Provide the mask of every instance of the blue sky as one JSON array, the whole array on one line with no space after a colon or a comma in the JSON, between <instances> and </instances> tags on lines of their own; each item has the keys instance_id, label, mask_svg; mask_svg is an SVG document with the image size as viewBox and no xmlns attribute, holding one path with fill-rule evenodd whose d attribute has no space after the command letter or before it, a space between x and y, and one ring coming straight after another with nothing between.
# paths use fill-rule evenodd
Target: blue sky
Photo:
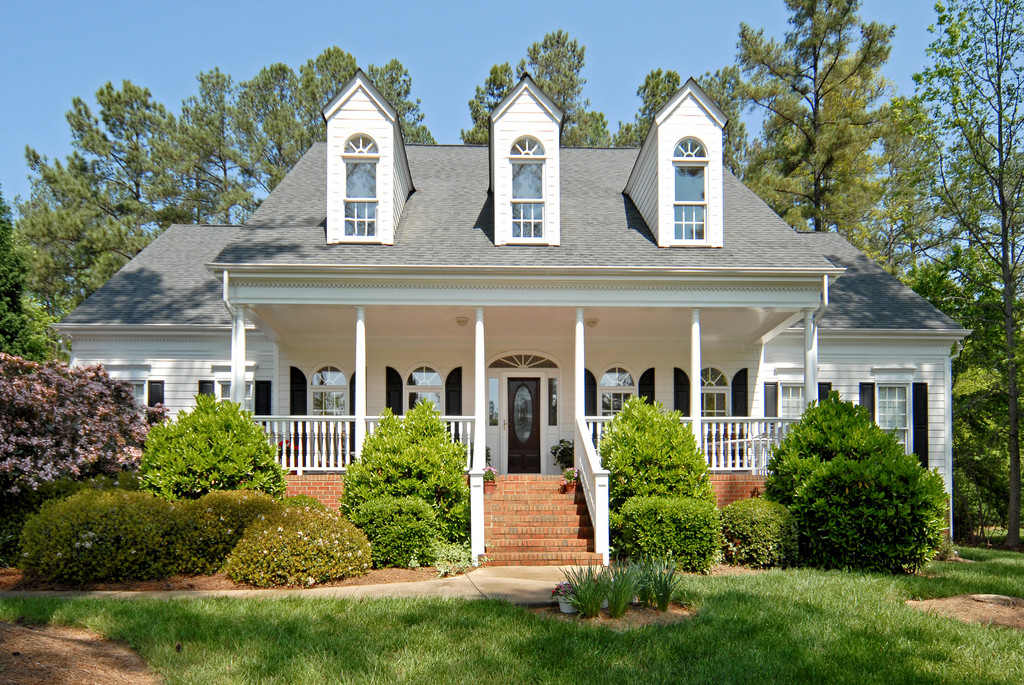
<instances>
[{"instance_id":1,"label":"blue sky","mask_svg":"<svg viewBox=\"0 0 1024 685\"><path fill-rule=\"evenodd\" d=\"M787 19L783 0L583 2L396 2L389 0L319 2L251 0L247 2L177 0L173 2L81 2L8 2L0 27L0 182L6 200L30 192L23 152L27 143L48 157L64 157L70 150L70 137L64 116L74 95L94 103L92 95L103 83L128 79L151 90L157 100L176 113L182 100L195 92L195 75L216 66L240 82L275 61L296 67L333 44L353 53L361 66L397 58L408 68L428 126L439 143L457 143L460 129L469 127L467 102L494 62L519 61L529 44L542 38L545 33L562 27L586 46L585 93L593 108L605 112L614 133L619 121L631 120L639 104L634 92L646 73L655 68L675 69L685 78L733 63L740 21L781 38ZM864 0L860 14L866 19L898 25L887 75L905 95L913 92L912 74L925 66L929 24L934 22L933 0Z\"/></svg>"}]
</instances>

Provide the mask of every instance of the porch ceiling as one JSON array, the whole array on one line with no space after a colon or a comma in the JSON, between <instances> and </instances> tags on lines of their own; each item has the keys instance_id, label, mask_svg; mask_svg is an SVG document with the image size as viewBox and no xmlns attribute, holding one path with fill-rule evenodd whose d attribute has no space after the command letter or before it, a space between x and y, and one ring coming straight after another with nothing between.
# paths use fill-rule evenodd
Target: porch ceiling
<instances>
[{"instance_id":1,"label":"porch ceiling","mask_svg":"<svg viewBox=\"0 0 1024 685\"><path fill-rule=\"evenodd\" d=\"M473 342L475 307L415 306L366 306L365 316L368 339L420 339ZM587 339L632 341L638 338L680 340L688 344L691 318L691 308L591 307L585 309ZM272 305L253 305L250 317L259 328L278 341L293 338L333 340L354 338L356 316L354 307L347 305ZM573 339L576 309L569 307L515 306L511 307L486 307L484 312L486 338L506 338ZM712 309L704 307L701 311L702 340L707 344L744 345L752 343L773 329L783 324L797 312L773 309L745 308ZM466 324L460 327L458 319L466 318Z\"/></svg>"}]
</instances>

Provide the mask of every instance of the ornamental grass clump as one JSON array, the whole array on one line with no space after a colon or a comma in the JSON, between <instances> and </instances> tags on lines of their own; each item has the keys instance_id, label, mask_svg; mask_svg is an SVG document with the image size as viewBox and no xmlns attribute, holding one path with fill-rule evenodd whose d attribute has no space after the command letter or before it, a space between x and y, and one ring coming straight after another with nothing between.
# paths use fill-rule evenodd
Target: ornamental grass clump
<instances>
[{"instance_id":1,"label":"ornamental grass clump","mask_svg":"<svg viewBox=\"0 0 1024 685\"><path fill-rule=\"evenodd\" d=\"M370 545L364 534L339 513L306 507L286 507L277 515L261 516L251 525L228 559L224 569L229 578L237 582L262 587L287 586L311 586L316 584L366 574L372 566Z\"/></svg>"},{"instance_id":2,"label":"ornamental grass clump","mask_svg":"<svg viewBox=\"0 0 1024 685\"><path fill-rule=\"evenodd\" d=\"M619 618L623 616L629 607L630 603L637 597L641 587L641 577L640 570L636 565L629 563L617 563L607 568L604 572L606 576L608 608L609 615L613 618Z\"/></svg>"},{"instance_id":3,"label":"ornamental grass clump","mask_svg":"<svg viewBox=\"0 0 1024 685\"><path fill-rule=\"evenodd\" d=\"M141 487L168 500L195 499L214 491L235 490L249 490L263 492L276 497L284 496L286 489L285 473L277 462L277 451L269 442L265 433L253 420L252 415L235 403L219 401L211 396L197 395L195 409L180 413L175 421L156 426L150 431L141 463Z\"/></svg>"},{"instance_id":4,"label":"ornamental grass clump","mask_svg":"<svg viewBox=\"0 0 1024 685\"><path fill-rule=\"evenodd\" d=\"M566 570L564 574L566 581L572 588L572 592L570 601L583 618L593 618L599 615L603 605L608 597L608 584L607 577L600 567L590 566L584 566Z\"/></svg>"},{"instance_id":5,"label":"ornamental grass clump","mask_svg":"<svg viewBox=\"0 0 1024 685\"><path fill-rule=\"evenodd\" d=\"M649 556L637 564L640 575L640 588L639 597L642 603L647 603L656 607L658 611L663 612L667 611L674 595L682 580L677 573L677 563L669 557L654 558Z\"/></svg>"}]
</instances>

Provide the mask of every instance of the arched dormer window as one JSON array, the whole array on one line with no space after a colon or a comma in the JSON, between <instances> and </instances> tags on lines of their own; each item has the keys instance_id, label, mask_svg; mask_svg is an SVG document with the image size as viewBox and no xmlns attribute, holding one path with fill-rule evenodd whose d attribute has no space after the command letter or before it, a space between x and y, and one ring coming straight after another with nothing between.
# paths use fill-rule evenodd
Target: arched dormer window
<instances>
[{"instance_id":1,"label":"arched dormer window","mask_svg":"<svg viewBox=\"0 0 1024 685\"><path fill-rule=\"evenodd\" d=\"M672 159L674 170L674 240L704 242L706 234L705 230L707 210L707 176L708 158L705 146L695 138L690 137L680 140L675 146Z\"/></svg>"},{"instance_id":2,"label":"arched dormer window","mask_svg":"<svg viewBox=\"0 0 1024 685\"><path fill-rule=\"evenodd\" d=\"M442 412L441 396L444 389L441 375L434 369L428 366L420 366L413 370L407 379L408 397L408 408L411 409L421 402L427 402L432 403L438 412Z\"/></svg>"},{"instance_id":3,"label":"arched dormer window","mask_svg":"<svg viewBox=\"0 0 1024 685\"><path fill-rule=\"evenodd\" d=\"M619 367L611 367L601 377L599 387L601 402L601 416L610 416L619 412L627 401L636 394L636 388L633 377L626 369Z\"/></svg>"},{"instance_id":4,"label":"arched dormer window","mask_svg":"<svg viewBox=\"0 0 1024 685\"><path fill-rule=\"evenodd\" d=\"M512 166L512 238L518 240L531 240L543 238L544 232L544 148L538 140L528 136L517 139L510 151L510 159Z\"/></svg>"},{"instance_id":5,"label":"arched dormer window","mask_svg":"<svg viewBox=\"0 0 1024 685\"><path fill-rule=\"evenodd\" d=\"M335 416L347 414L347 388L348 382L343 371L335 366L328 365L320 368L311 376L310 382L312 405L312 414L320 416Z\"/></svg>"},{"instance_id":6,"label":"arched dormer window","mask_svg":"<svg viewBox=\"0 0 1024 685\"><path fill-rule=\"evenodd\" d=\"M728 416L728 380L723 372L713 367L706 367L701 371L702 399L702 416Z\"/></svg>"},{"instance_id":7,"label":"arched dormer window","mask_svg":"<svg viewBox=\"0 0 1024 685\"><path fill-rule=\"evenodd\" d=\"M344 147L344 155L346 175L345 210L345 225L344 234L348 237L376 237L377 191L377 166L379 155L377 144L370 136L363 134L355 134L347 140Z\"/></svg>"}]
</instances>

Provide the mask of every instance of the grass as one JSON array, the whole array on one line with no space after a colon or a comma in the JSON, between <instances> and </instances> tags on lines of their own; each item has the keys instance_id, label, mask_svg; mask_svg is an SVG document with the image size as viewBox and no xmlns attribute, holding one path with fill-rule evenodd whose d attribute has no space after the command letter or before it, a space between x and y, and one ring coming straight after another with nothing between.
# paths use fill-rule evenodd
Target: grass
<instances>
[{"instance_id":1,"label":"grass","mask_svg":"<svg viewBox=\"0 0 1024 685\"><path fill-rule=\"evenodd\" d=\"M688 622L666 627L649 627L622 634L589 625L545 620L521 608L494 601L416 600L334 600L318 599L159 601L21 599L0 601L0 619L83 626L129 643L170 683L275 683L279 682L426 683L471 682L486 678L494 682L721 683L1024 683L1024 658L1019 631L965 624L905 608L902 600L978 592L1024 596L1024 554L966 548L963 555L979 563L933 563L921 577L896 577L872 574L792 570L737 576L686 576L677 592L700 613Z\"/></svg>"}]
</instances>

